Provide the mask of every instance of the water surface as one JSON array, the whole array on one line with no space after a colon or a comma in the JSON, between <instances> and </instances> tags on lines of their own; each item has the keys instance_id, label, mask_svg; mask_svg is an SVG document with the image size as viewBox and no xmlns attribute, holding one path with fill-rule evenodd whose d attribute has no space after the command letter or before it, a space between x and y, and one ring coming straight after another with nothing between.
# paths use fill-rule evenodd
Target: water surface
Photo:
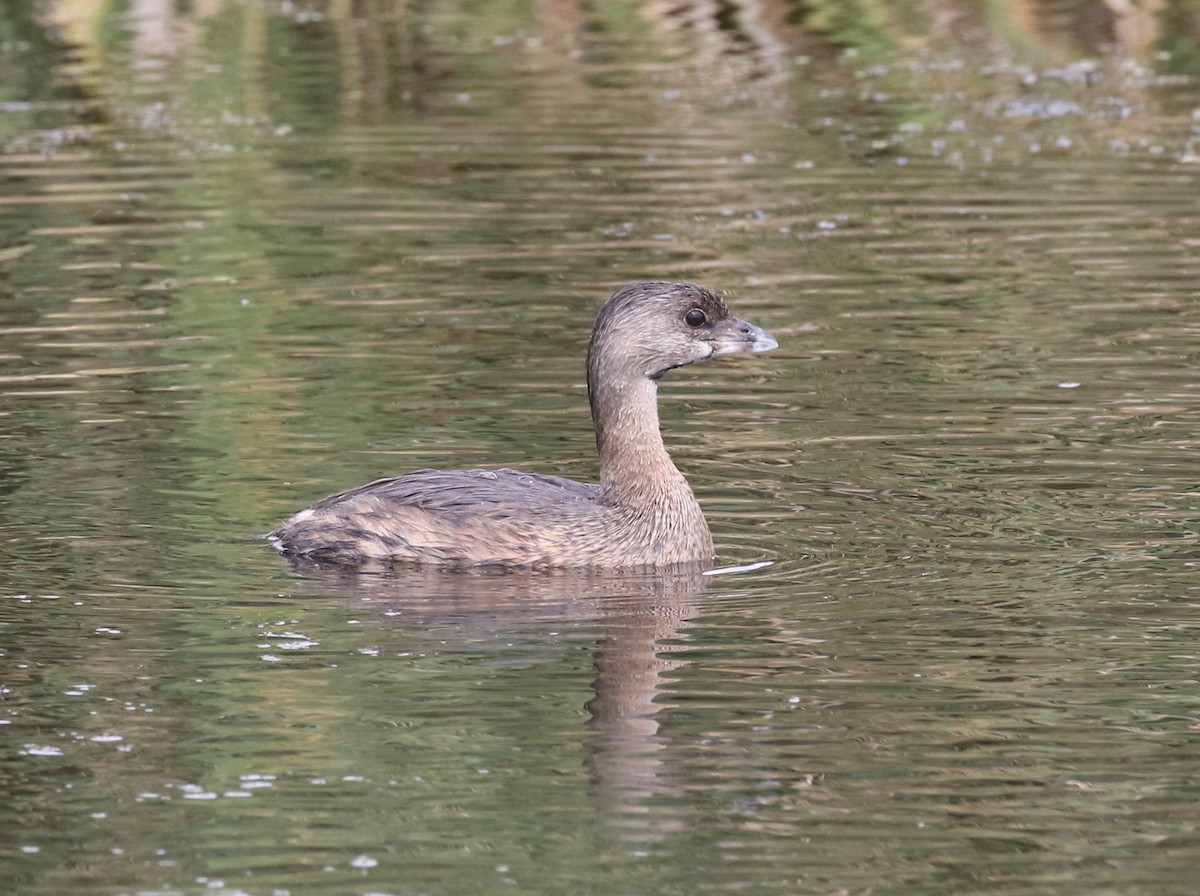
<instances>
[{"instance_id":1,"label":"water surface","mask_svg":"<svg viewBox=\"0 0 1200 896\"><path fill-rule=\"evenodd\" d=\"M1036 3L1024 15L955 4L868 16L852 4L617 5L286 5L214 2L191 6L52 4L47 22L4 12L0 48L0 807L6 833L0 875L13 893L937 893L1194 894L1200 769L1197 475L1200 142L1197 34L1176 6L1117 19L1100 4ZM253 537L318 496L388 473L424 466L512 465L587 479L595 475L581 361L595 308L620 284L641 278L693 278L727 293L733 309L776 334L779 351L672 372L661 389L665 437L707 510L724 564L773 561L766 569L719 577L416 575L367 578L295 571Z\"/></svg>"}]
</instances>

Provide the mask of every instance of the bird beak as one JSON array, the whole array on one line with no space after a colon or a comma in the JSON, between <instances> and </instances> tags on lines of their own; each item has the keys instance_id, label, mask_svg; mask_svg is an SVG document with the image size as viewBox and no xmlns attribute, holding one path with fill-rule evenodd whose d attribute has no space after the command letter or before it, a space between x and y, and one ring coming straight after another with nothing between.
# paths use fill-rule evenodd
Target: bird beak
<instances>
[{"instance_id":1,"label":"bird beak","mask_svg":"<svg viewBox=\"0 0 1200 896\"><path fill-rule=\"evenodd\" d=\"M744 352L765 352L778 347L778 341L758 325L730 316L714 325L709 340L713 350L713 355Z\"/></svg>"}]
</instances>

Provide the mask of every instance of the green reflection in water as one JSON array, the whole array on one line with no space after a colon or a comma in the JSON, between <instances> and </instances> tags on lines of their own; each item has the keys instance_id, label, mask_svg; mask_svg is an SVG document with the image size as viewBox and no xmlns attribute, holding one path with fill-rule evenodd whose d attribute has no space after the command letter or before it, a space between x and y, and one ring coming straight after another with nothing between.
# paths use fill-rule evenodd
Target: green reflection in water
<instances>
[{"instance_id":1,"label":"green reflection in water","mask_svg":"<svg viewBox=\"0 0 1200 896\"><path fill-rule=\"evenodd\" d=\"M1190 70L1194 28L1136 30L1084 3L1088 28L1063 25L1072 4L951 9L956 28L929 29L922 10L866 4L658 9L635 4L278 8L226 3L149 18L106 6L95 29L66 5L61 39L6 12L5 101L1 170L0 393L3 679L4 876L24 892L577 892L969 892L1187 892L1195 866L1195 510L1195 230L1194 83L1156 77ZM739 307L781 337L778 355L667 378L663 427L710 514L725 558L778 561L754 576L683 583L405 577L368 583L295 575L250 537L316 496L397 469L506 462L588 479L593 473L581 360L594 308L617 283L643 276L689 276L732 291Z\"/></svg>"}]
</instances>

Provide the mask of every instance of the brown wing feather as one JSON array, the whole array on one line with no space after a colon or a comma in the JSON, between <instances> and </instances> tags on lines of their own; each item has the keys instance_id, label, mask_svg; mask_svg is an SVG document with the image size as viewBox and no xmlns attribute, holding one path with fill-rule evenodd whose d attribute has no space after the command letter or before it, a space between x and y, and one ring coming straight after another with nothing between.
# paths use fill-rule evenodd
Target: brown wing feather
<instances>
[{"instance_id":1,"label":"brown wing feather","mask_svg":"<svg viewBox=\"0 0 1200 896\"><path fill-rule=\"evenodd\" d=\"M595 501L599 493L598 486L560 477L529 473L510 469L446 471L423 469L397 477L382 478L353 489L330 496L313 505L312 510L321 511L355 498L372 498L382 502L422 508L431 512L473 510L484 512L491 506L528 507L530 502L540 505L579 501Z\"/></svg>"},{"instance_id":2,"label":"brown wing feather","mask_svg":"<svg viewBox=\"0 0 1200 896\"><path fill-rule=\"evenodd\" d=\"M546 555L545 539L568 545L578 538L581 520L585 529L597 518L599 487L560 477L502 469L455 471L420 470L398 477L385 478L327 497L285 522L271 537L287 553L326 562L358 564L362 562L395 560L471 565L496 562L538 565Z\"/></svg>"}]
</instances>

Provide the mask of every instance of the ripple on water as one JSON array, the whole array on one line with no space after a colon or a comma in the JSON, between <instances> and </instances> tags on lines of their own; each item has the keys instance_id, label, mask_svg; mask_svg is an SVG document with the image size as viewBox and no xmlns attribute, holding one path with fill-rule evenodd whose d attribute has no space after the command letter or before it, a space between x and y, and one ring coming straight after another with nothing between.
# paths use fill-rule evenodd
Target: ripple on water
<instances>
[{"instance_id":1,"label":"ripple on water","mask_svg":"<svg viewBox=\"0 0 1200 896\"><path fill-rule=\"evenodd\" d=\"M769 4L588 9L526 22L521 11L186 9L156 33L148 6L54 64L21 66L34 81L46 70L80 96L5 96L1 106L0 539L6 547L1 732L12 799L0 810L24 831L12 865L36 889L374 891L627 890L632 860L642 890L871 891L885 875L918 891L1082 892L1102 887L1183 892L1194 873L1194 687L1196 236L1195 89L1107 53L1073 65L1082 44L1036 17L1004 33L965 8L952 30L926 20L841 23ZM248 535L332 490L410 467L503 464L595 477L581 366L594 309L617 283L646 276L703 279L781 339L772 355L671 373L661 384L664 432L711 518L724 563L772 566L697 580L403 574L368 579L293 569Z\"/></svg>"}]
</instances>

